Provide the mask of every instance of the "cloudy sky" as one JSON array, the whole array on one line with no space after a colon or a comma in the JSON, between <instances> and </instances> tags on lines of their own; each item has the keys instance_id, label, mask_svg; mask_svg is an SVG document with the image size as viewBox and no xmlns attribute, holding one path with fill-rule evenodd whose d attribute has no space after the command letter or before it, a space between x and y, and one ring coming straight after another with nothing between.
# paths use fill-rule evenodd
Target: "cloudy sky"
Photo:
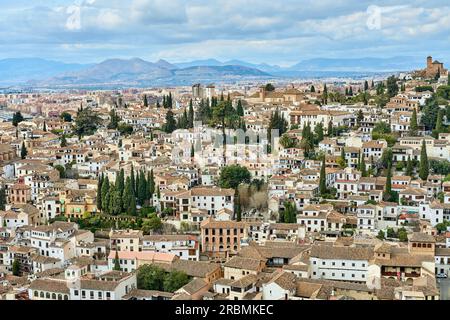
<instances>
[{"instance_id":1,"label":"cloudy sky","mask_svg":"<svg viewBox=\"0 0 450 320\"><path fill-rule=\"evenodd\" d=\"M290 65L305 59L320 57L332 58L409 56L424 57L430 54L439 59L450 61L450 4L448 0L393 0L389 1L339 0L178 0L0 0L0 58L37 57L72 62L99 62L108 58L125 58L138 57L153 61L163 58L175 63L196 59L215 58L220 60L239 59L257 63L263 62L282 65Z\"/></svg>"}]
</instances>

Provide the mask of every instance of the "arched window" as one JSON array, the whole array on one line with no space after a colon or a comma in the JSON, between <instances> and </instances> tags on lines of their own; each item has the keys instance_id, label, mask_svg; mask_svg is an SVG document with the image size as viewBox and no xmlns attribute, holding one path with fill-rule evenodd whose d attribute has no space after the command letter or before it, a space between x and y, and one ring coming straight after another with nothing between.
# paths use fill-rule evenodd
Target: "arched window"
<instances>
[{"instance_id":1,"label":"arched window","mask_svg":"<svg viewBox=\"0 0 450 320\"><path fill-rule=\"evenodd\" d=\"M62 295L60 294L58 294L58 300L62 300Z\"/></svg>"},{"instance_id":2,"label":"arched window","mask_svg":"<svg viewBox=\"0 0 450 320\"><path fill-rule=\"evenodd\" d=\"M34 291L34 297L38 297L38 291Z\"/></svg>"},{"instance_id":3,"label":"arched window","mask_svg":"<svg viewBox=\"0 0 450 320\"><path fill-rule=\"evenodd\" d=\"M41 291L40 294L40 298L44 298L44 292Z\"/></svg>"},{"instance_id":4,"label":"arched window","mask_svg":"<svg viewBox=\"0 0 450 320\"><path fill-rule=\"evenodd\" d=\"M52 299L55 300L56 300L56 295L54 292L52 295Z\"/></svg>"},{"instance_id":5,"label":"arched window","mask_svg":"<svg viewBox=\"0 0 450 320\"><path fill-rule=\"evenodd\" d=\"M46 299L50 299L50 294L48 291L46 294Z\"/></svg>"},{"instance_id":6,"label":"arched window","mask_svg":"<svg viewBox=\"0 0 450 320\"><path fill-rule=\"evenodd\" d=\"M64 295L64 300L68 300L68 295Z\"/></svg>"}]
</instances>

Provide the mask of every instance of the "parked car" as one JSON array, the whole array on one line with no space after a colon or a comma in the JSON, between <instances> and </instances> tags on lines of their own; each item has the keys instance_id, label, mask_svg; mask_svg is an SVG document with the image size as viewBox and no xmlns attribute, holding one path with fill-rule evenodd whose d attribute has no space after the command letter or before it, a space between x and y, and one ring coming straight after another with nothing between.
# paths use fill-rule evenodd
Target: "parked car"
<instances>
[{"instance_id":1,"label":"parked car","mask_svg":"<svg viewBox=\"0 0 450 320\"><path fill-rule=\"evenodd\" d=\"M444 273L439 273L435 276L440 279L447 278L448 278L448 275Z\"/></svg>"}]
</instances>

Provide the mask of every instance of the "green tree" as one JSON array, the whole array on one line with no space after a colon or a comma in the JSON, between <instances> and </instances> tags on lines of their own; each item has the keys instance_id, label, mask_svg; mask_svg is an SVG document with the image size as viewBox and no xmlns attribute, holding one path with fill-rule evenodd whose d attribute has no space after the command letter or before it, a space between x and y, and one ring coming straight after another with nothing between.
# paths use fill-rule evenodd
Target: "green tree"
<instances>
[{"instance_id":1,"label":"green tree","mask_svg":"<svg viewBox=\"0 0 450 320\"><path fill-rule=\"evenodd\" d=\"M406 172L404 173L408 176L411 176L412 178L413 174L413 170L414 170L412 161L411 160L410 156L408 156L406 168Z\"/></svg>"},{"instance_id":2,"label":"green tree","mask_svg":"<svg viewBox=\"0 0 450 320\"><path fill-rule=\"evenodd\" d=\"M237 114L240 116L244 116L244 110L242 105L242 101L240 100L238 100L237 107Z\"/></svg>"},{"instance_id":3,"label":"green tree","mask_svg":"<svg viewBox=\"0 0 450 320\"><path fill-rule=\"evenodd\" d=\"M162 229L163 225L162 221L161 220L157 215L153 213L143 222L141 229L142 230L144 234L149 234L153 231L159 231Z\"/></svg>"},{"instance_id":4,"label":"green tree","mask_svg":"<svg viewBox=\"0 0 450 320\"><path fill-rule=\"evenodd\" d=\"M21 149L21 159L25 159L28 153L26 146L25 148L25 144L26 143L22 142Z\"/></svg>"},{"instance_id":5,"label":"green tree","mask_svg":"<svg viewBox=\"0 0 450 320\"><path fill-rule=\"evenodd\" d=\"M345 149L343 146L341 149L341 154L338 160L338 165L339 165L341 169L343 169L347 167L347 163L345 155Z\"/></svg>"},{"instance_id":6,"label":"green tree","mask_svg":"<svg viewBox=\"0 0 450 320\"><path fill-rule=\"evenodd\" d=\"M390 98L391 98L397 95L399 91L399 88L397 82L398 79L394 76L392 76L387 79L387 93L389 97Z\"/></svg>"},{"instance_id":7,"label":"green tree","mask_svg":"<svg viewBox=\"0 0 450 320\"><path fill-rule=\"evenodd\" d=\"M222 169L220 173L219 182L220 187L225 188L231 188L236 190L238 186L242 183L250 183L251 179L251 175L247 168L243 167L239 165L230 165L232 166L227 166Z\"/></svg>"},{"instance_id":8,"label":"green tree","mask_svg":"<svg viewBox=\"0 0 450 320\"><path fill-rule=\"evenodd\" d=\"M64 134L61 136L60 143L61 148L67 147L67 142L65 134Z\"/></svg>"},{"instance_id":9,"label":"green tree","mask_svg":"<svg viewBox=\"0 0 450 320\"><path fill-rule=\"evenodd\" d=\"M5 206L7 202L6 196L6 192L4 187L0 187L0 210L4 211L5 210Z\"/></svg>"},{"instance_id":10,"label":"green tree","mask_svg":"<svg viewBox=\"0 0 450 320\"><path fill-rule=\"evenodd\" d=\"M407 232L405 228L400 228L397 233L399 241L404 242L408 241L408 237Z\"/></svg>"},{"instance_id":11,"label":"green tree","mask_svg":"<svg viewBox=\"0 0 450 320\"><path fill-rule=\"evenodd\" d=\"M315 93L316 90L315 89L314 85L311 85L310 90L311 93Z\"/></svg>"},{"instance_id":12,"label":"green tree","mask_svg":"<svg viewBox=\"0 0 450 320\"><path fill-rule=\"evenodd\" d=\"M385 232L382 230L381 229L378 233L377 238L380 240L384 240L385 238Z\"/></svg>"},{"instance_id":13,"label":"green tree","mask_svg":"<svg viewBox=\"0 0 450 320\"><path fill-rule=\"evenodd\" d=\"M118 129L120 120L120 117L115 113L117 112L113 109L109 112L110 122L107 127L109 129Z\"/></svg>"},{"instance_id":14,"label":"green tree","mask_svg":"<svg viewBox=\"0 0 450 320\"><path fill-rule=\"evenodd\" d=\"M106 176L103 181L102 184L101 192L101 196L102 210L106 212L110 211L109 210L109 195L110 185L108 176Z\"/></svg>"},{"instance_id":15,"label":"green tree","mask_svg":"<svg viewBox=\"0 0 450 320\"><path fill-rule=\"evenodd\" d=\"M327 133L328 137L333 137L333 124L331 120L328 123Z\"/></svg>"},{"instance_id":16,"label":"green tree","mask_svg":"<svg viewBox=\"0 0 450 320\"><path fill-rule=\"evenodd\" d=\"M316 125L314 129L315 136L314 139L316 144L320 143L324 138L324 134L323 125L324 124L320 123Z\"/></svg>"},{"instance_id":17,"label":"green tree","mask_svg":"<svg viewBox=\"0 0 450 320\"><path fill-rule=\"evenodd\" d=\"M270 83L268 83L267 85L266 83L265 90L266 91L270 92L275 91L275 87Z\"/></svg>"},{"instance_id":18,"label":"green tree","mask_svg":"<svg viewBox=\"0 0 450 320\"><path fill-rule=\"evenodd\" d=\"M119 257L118 252L116 249L114 261L114 265L113 270L117 271L121 271L120 263L119 262Z\"/></svg>"},{"instance_id":19,"label":"green tree","mask_svg":"<svg viewBox=\"0 0 450 320\"><path fill-rule=\"evenodd\" d=\"M325 157L324 155L322 162L321 171L320 169L319 187L319 191L321 195L322 196L323 196L328 193L326 182L326 168Z\"/></svg>"},{"instance_id":20,"label":"green tree","mask_svg":"<svg viewBox=\"0 0 450 320\"><path fill-rule=\"evenodd\" d=\"M163 130L167 133L171 133L176 130L177 126L176 121L173 114L172 110L168 110L166 114L166 121L163 127Z\"/></svg>"},{"instance_id":21,"label":"green tree","mask_svg":"<svg viewBox=\"0 0 450 320\"><path fill-rule=\"evenodd\" d=\"M285 207L284 212L284 223L295 223L297 222L296 219L297 212L294 203L290 201L286 201L284 204Z\"/></svg>"},{"instance_id":22,"label":"green tree","mask_svg":"<svg viewBox=\"0 0 450 320\"><path fill-rule=\"evenodd\" d=\"M60 179L62 179L66 178L66 170L64 166L60 165L55 165L54 167L57 171L58 169Z\"/></svg>"},{"instance_id":23,"label":"green tree","mask_svg":"<svg viewBox=\"0 0 450 320\"><path fill-rule=\"evenodd\" d=\"M20 122L24 121L24 117L22 115L20 111L18 111L13 115L12 122L13 126L17 127Z\"/></svg>"},{"instance_id":24,"label":"green tree","mask_svg":"<svg viewBox=\"0 0 450 320\"><path fill-rule=\"evenodd\" d=\"M360 169L362 178L363 177L368 177L368 174L365 162L365 159L363 154L361 154Z\"/></svg>"},{"instance_id":25,"label":"green tree","mask_svg":"<svg viewBox=\"0 0 450 320\"><path fill-rule=\"evenodd\" d=\"M364 119L364 115L362 110L361 108L358 112L357 117L357 125L359 126Z\"/></svg>"},{"instance_id":26,"label":"green tree","mask_svg":"<svg viewBox=\"0 0 450 320\"><path fill-rule=\"evenodd\" d=\"M74 131L77 136L81 139L81 137L94 134L101 122L101 118L99 117L97 113L90 108L86 108L78 110L77 115L75 121Z\"/></svg>"},{"instance_id":27,"label":"green tree","mask_svg":"<svg viewBox=\"0 0 450 320\"><path fill-rule=\"evenodd\" d=\"M188 128L194 128L194 120L195 116L194 112L192 98L189 103L188 120Z\"/></svg>"},{"instance_id":28,"label":"green tree","mask_svg":"<svg viewBox=\"0 0 450 320\"><path fill-rule=\"evenodd\" d=\"M179 271L174 270L166 275L163 282L163 287L165 292L170 292L172 293L176 291L185 285L189 283L189 281L190 281L188 276L185 272Z\"/></svg>"},{"instance_id":29,"label":"green tree","mask_svg":"<svg viewBox=\"0 0 450 320\"><path fill-rule=\"evenodd\" d=\"M155 183L153 169L151 169L147 180L148 186L149 198L150 200L155 192Z\"/></svg>"},{"instance_id":30,"label":"green tree","mask_svg":"<svg viewBox=\"0 0 450 320\"><path fill-rule=\"evenodd\" d=\"M139 175L139 179L137 191L138 202L141 206L144 205L148 191L147 193L147 183L144 172L142 171L140 171Z\"/></svg>"},{"instance_id":31,"label":"green tree","mask_svg":"<svg viewBox=\"0 0 450 320\"><path fill-rule=\"evenodd\" d=\"M364 83L364 91L368 91L369 89L369 85L367 79Z\"/></svg>"},{"instance_id":32,"label":"green tree","mask_svg":"<svg viewBox=\"0 0 450 320\"><path fill-rule=\"evenodd\" d=\"M417 112L416 109L416 108L413 108L413 111L412 116L410 122L410 133L412 136L416 136L418 132Z\"/></svg>"},{"instance_id":33,"label":"green tree","mask_svg":"<svg viewBox=\"0 0 450 320\"><path fill-rule=\"evenodd\" d=\"M286 149L293 148L297 145L296 144L295 140L288 135L289 134L284 134L280 139L279 143Z\"/></svg>"},{"instance_id":34,"label":"green tree","mask_svg":"<svg viewBox=\"0 0 450 320\"><path fill-rule=\"evenodd\" d=\"M102 211L103 206L102 205L102 187L104 179L104 177L103 172L99 177L97 187L97 196L96 205L98 209L98 210Z\"/></svg>"},{"instance_id":35,"label":"green tree","mask_svg":"<svg viewBox=\"0 0 450 320\"><path fill-rule=\"evenodd\" d=\"M155 266L146 264L139 267L137 271L137 288L144 290L151 290L164 291L164 283L165 273L164 269Z\"/></svg>"},{"instance_id":36,"label":"green tree","mask_svg":"<svg viewBox=\"0 0 450 320\"><path fill-rule=\"evenodd\" d=\"M65 122L72 122L72 118L71 114L70 114L67 112L63 112L62 114L61 112L60 118Z\"/></svg>"},{"instance_id":37,"label":"green tree","mask_svg":"<svg viewBox=\"0 0 450 320\"><path fill-rule=\"evenodd\" d=\"M21 266L19 261L16 259L14 259L12 267L12 274L15 276L20 276L20 266Z\"/></svg>"},{"instance_id":38,"label":"green tree","mask_svg":"<svg viewBox=\"0 0 450 320\"><path fill-rule=\"evenodd\" d=\"M130 181L133 194L136 195L137 191L136 179L135 178L134 167L132 164L131 168L130 177Z\"/></svg>"},{"instance_id":39,"label":"green tree","mask_svg":"<svg viewBox=\"0 0 450 320\"><path fill-rule=\"evenodd\" d=\"M389 163L387 171L387 175L386 180L385 190L383 195L383 199L386 201L391 201L392 195L392 168L390 163Z\"/></svg>"},{"instance_id":40,"label":"green tree","mask_svg":"<svg viewBox=\"0 0 450 320\"><path fill-rule=\"evenodd\" d=\"M428 99L425 106L422 110L421 123L428 130L433 130L435 127L440 109L438 100L437 95L433 94L432 98Z\"/></svg>"},{"instance_id":41,"label":"green tree","mask_svg":"<svg viewBox=\"0 0 450 320\"><path fill-rule=\"evenodd\" d=\"M419 175L420 178L425 181L427 180L429 173L429 165L427 153L425 140L423 140L421 150L420 160Z\"/></svg>"},{"instance_id":42,"label":"green tree","mask_svg":"<svg viewBox=\"0 0 450 320\"><path fill-rule=\"evenodd\" d=\"M148 95L144 94L143 103L144 103L144 107L147 108L148 108L148 101L147 96Z\"/></svg>"}]
</instances>

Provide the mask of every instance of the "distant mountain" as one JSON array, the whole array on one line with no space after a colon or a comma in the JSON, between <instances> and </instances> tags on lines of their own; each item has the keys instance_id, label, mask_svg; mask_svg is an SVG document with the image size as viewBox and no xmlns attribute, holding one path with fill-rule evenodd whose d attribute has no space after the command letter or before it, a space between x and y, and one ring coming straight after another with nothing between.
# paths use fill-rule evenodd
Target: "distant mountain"
<instances>
[{"instance_id":1,"label":"distant mountain","mask_svg":"<svg viewBox=\"0 0 450 320\"><path fill-rule=\"evenodd\" d=\"M164 84L184 84L196 82L205 82L227 80L234 80L256 78L268 78L273 76L257 69L243 66L195 66L184 68L171 64L163 59L155 63L149 62L138 58L134 58L129 60L115 59L106 60L100 63L78 71L64 73L42 81L33 81L29 83L30 85L41 86L99 85L146 86Z\"/></svg>"},{"instance_id":2,"label":"distant mountain","mask_svg":"<svg viewBox=\"0 0 450 320\"><path fill-rule=\"evenodd\" d=\"M231 60L223 62L219 61L215 59L208 59L204 60L197 60L189 62L179 63L174 64L181 68L186 68L198 66L230 66L228 65L241 66L256 69L269 73L282 70L279 66L272 66L268 64L262 63L264 64L255 64L239 60Z\"/></svg>"},{"instance_id":3,"label":"distant mountain","mask_svg":"<svg viewBox=\"0 0 450 320\"><path fill-rule=\"evenodd\" d=\"M293 79L334 77L359 78L374 74L383 74L400 71L406 71L423 68L425 61L411 57L332 59L320 58L305 60L291 67L283 68L276 65L270 65L265 63L255 64L240 60L233 60L222 62L215 59L198 60L180 63L171 63L162 59L156 62L149 62L139 58L127 59L109 59L97 64L73 64L41 59L10 59L0 60L0 85L5 87L13 85L37 87L42 86L46 87L59 86L95 87L99 85L111 88L125 86L187 85L197 82L230 82L240 80L261 80L275 78Z\"/></svg>"},{"instance_id":4,"label":"distant mountain","mask_svg":"<svg viewBox=\"0 0 450 320\"><path fill-rule=\"evenodd\" d=\"M176 66L180 68L186 68L200 66L223 66L223 63L215 59L206 59L204 60L196 60L189 62L175 63Z\"/></svg>"},{"instance_id":5,"label":"distant mountain","mask_svg":"<svg viewBox=\"0 0 450 320\"><path fill-rule=\"evenodd\" d=\"M16 58L14 59L8 59L0 60L0 84L16 84L24 82L31 79L42 80L65 72L78 71L91 66L87 64L71 64L60 62L36 58Z\"/></svg>"},{"instance_id":6,"label":"distant mountain","mask_svg":"<svg viewBox=\"0 0 450 320\"><path fill-rule=\"evenodd\" d=\"M343 71L347 72L351 71L360 72L365 72L369 71L374 72L401 71L407 71L423 67L425 61L412 57L395 57L391 58L373 58L341 59L335 59L317 58L303 61L289 68L290 71Z\"/></svg>"}]
</instances>

